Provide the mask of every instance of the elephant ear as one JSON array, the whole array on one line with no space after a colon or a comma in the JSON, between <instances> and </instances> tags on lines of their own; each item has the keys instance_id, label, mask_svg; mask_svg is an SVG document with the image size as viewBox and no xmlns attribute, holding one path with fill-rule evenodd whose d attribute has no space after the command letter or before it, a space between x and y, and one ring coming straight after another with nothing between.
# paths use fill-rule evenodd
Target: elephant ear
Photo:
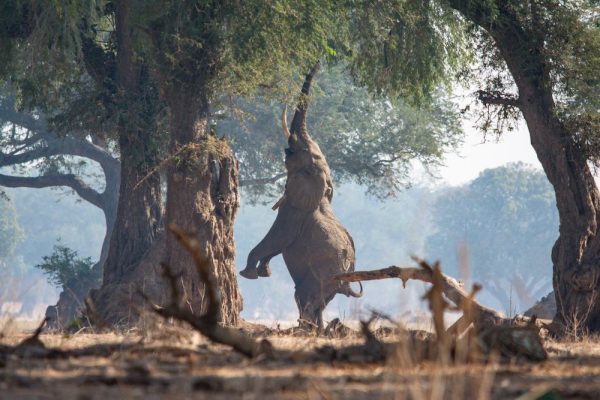
<instances>
[{"instance_id":1,"label":"elephant ear","mask_svg":"<svg viewBox=\"0 0 600 400\"><path fill-rule=\"evenodd\" d=\"M325 174L320 171L311 171L304 169L289 176L286 186L286 201L288 201L296 208L308 211L313 211L318 207L327 190L327 182Z\"/></svg>"}]
</instances>

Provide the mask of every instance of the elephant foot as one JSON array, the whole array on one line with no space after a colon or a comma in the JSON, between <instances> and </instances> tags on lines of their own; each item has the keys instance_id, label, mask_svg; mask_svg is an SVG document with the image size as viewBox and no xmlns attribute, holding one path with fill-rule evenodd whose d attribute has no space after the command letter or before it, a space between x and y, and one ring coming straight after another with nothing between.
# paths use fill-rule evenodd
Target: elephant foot
<instances>
[{"instance_id":1,"label":"elephant foot","mask_svg":"<svg viewBox=\"0 0 600 400\"><path fill-rule=\"evenodd\" d=\"M257 269L257 275L260 277L270 277L271 275L271 270L269 265L267 264L260 264Z\"/></svg>"},{"instance_id":2,"label":"elephant foot","mask_svg":"<svg viewBox=\"0 0 600 400\"><path fill-rule=\"evenodd\" d=\"M238 273L240 274L240 275L248 279L258 279L258 275L259 276L256 268L246 268Z\"/></svg>"}]
</instances>

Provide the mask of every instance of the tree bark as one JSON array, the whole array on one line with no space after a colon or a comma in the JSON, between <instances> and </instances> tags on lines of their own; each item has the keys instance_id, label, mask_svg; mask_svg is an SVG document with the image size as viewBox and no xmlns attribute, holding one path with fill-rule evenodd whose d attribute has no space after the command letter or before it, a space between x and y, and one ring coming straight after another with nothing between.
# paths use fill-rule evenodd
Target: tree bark
<instances>
[{"instance_id":1,"label":"tree bark","mask_svg":"<svg viewBox=\"0 0 600 400\"><path fill-rule=\"evenodd\" d=\"M239 205L237 163L226 141L217 138L209 132L208 122L209 112L208 100L202 94L178 84L177 90L170 90L167 99L170 110L171 154L180 154L169 164L166 212L166 221L184 231L191 232L199 242L204 256L209 260L212 272L215 276L221 301L217 320L226 325L237 325L242 307L242 299L238 288L235 267L235 250L233 234L234 219ZM191 256L172 235L167 235L167 262L176 273L181 274L182 290L187 307L196 315L204 314L208 305L204 287Z\"/></svg>"},{"instance_id":2,"label":"tree bark","mask_svg":"<svg viewBox=\"0 0 600 400\"><path fill-rule=\"evenodd\" d=\"M134 60L129 21L129 1L123 0L118 3L116 11L116 33L118 46L117 63L117 85L125 110L119 121L118 131L121 166L121 177L116 218L110 241L107 259L104 265L102 288L91 293L91 298L94 308L94 315L104 323L114 324L122 322L133 323L139 315L138 311L132 313L133 291L141 290L145 283L139 281L143 258L148 254L159 232L163 214L159 175L150 173L158 164L159 160L155 137L157 130L155 122L155 105L150 98L144 105L144 111L141 115L130 102L141 96L149 82L144 66ZM133 113L129 115L129 108L134 109ZM145 121L142 125L137 121Z\"/></svg>"},{"instance_id":3,"label":"tree bark","mask_svg":"<svg viewBox=\"0 0 600 400\"><path fill-rule=\"evenodd\" d=\"M556 333L561 334L573 329L600 332L600 302L598 298L598 279L600 275L600 239L598 235L598 223L600 204L600 196L584 152L577 144L574 132L569 132L557 115L557 107L554 101L550 68L552 64L545 56L543 30L522 26L514 12L506 2L498 2L498 15L493 17L489 14L490 8L483 5L475 6L471 3L458 0L448 0L450 5L490 34L505 61L518 89L518 106L527 124L532 145L555 192L560 224L559 237L552 250L553 280L557 309L553 322Z\"/></svg>"}]
</instances>

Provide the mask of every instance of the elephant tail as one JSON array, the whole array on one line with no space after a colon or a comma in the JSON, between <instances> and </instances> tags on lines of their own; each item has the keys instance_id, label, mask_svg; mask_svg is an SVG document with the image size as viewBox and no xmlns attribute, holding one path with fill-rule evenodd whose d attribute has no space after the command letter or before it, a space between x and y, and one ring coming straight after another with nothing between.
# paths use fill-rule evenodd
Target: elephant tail
<instances>
[{"instance_id":1,"label":"elephant tail","mask_svg":"<svg viewBox=\"0 0 600 400\"><path fill-rule=\"evenodd\" d=\"M363 287L361 282L359 280L360 292L358 293L356 292L351 288L349 283L344 283L339 292L339 293L349 297L359 298L363 296Z\"/></svg>"}]
</instances>

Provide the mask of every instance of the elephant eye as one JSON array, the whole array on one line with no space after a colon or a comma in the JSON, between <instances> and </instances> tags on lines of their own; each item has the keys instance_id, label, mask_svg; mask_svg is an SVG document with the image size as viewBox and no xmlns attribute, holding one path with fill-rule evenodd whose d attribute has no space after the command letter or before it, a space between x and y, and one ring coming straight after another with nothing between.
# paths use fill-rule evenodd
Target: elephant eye
<instances>
[{"instance_id":1,"label":"elephant eye","mask_svg":"<svg viewBox=\"0 0 600 400\"><path fill-rule=\"evenodd\" d=\"M285 150L285 154L288 156L291 156L294 152L294 150L290 148L286 148Z\"/></svg>"}]
</instances>

